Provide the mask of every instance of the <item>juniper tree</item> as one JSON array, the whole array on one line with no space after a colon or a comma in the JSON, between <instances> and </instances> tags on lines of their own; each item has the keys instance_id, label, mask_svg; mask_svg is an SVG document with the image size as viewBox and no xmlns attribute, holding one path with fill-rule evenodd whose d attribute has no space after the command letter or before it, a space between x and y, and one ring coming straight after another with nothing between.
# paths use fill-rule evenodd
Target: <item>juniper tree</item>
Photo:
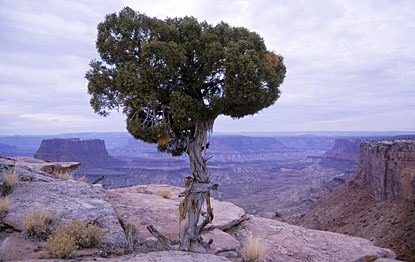
<instances>
[{"instance_id":1,"label":"juniper tree","mask_svg":"<svg viewBox=\"0 0 415 262\"><path fill-rule=\"evenodd\" d=\"M103 22L99 23L96 45L101 59L91 61L89 70L86 74L91 105L98 115L107 116L113 109L121 109L126 116L127 129L136 139L158 144L158 150L177 156L186 153L189 157L192 175L188 177L183 199L180 204L180 249L206 253L206 243L202 242L200 235L205 226L213 220L213 214L210 204L210 190L215 189L209 179L206 163L206 151L208 143L208 135L212 130L216 118L220 115L230 116L237 119L257 112L272 105L280 96L279 86L284 80L286 70L282 57L267 49L262 38L256 33L241 27L233 27L223 22L214 26L206 22L200 22L193 17L159 19L150 17L126 7L118 13L108 14ZM207 210L202 222L198 221L205 201Z\"/></svg>"}]
</instances>

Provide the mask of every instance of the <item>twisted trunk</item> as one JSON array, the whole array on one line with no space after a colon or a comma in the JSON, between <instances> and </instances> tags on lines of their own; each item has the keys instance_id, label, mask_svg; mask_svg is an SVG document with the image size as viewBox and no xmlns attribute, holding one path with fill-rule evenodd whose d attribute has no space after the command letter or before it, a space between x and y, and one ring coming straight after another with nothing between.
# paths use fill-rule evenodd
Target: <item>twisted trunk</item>
<instances>
[{"instance_id":1,"label":"twisted trunk","mask_svg":"<svg viewBox=\"0 0 415 262\"><path fill-rule=\"evenodd\" d=\"M196 124L193 137L189 141L187 151L190 161L190 165L192 172L192 177L187 177L185 181L186 191L183 193L184 197L180 204L180 215L179 219L180 233L180 249L183 250L203 253L207 253L210 243L204 243L202 240L200 235L205 226L213 220L213 213L210 204L210 190L216 189L217 185L211 185L208 176L205 151L207 147L207 136L213 126L213 120L211 121L201 121ZM207 211L202 222L198 223L204 203L206 202Z\"/></svg>"}]
</instances>

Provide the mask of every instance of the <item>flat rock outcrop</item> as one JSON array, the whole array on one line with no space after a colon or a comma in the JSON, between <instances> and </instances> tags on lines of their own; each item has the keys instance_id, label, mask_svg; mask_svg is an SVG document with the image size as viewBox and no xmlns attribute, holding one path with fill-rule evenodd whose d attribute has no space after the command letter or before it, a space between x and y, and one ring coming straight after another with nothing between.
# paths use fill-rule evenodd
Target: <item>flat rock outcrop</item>
<instances>
[{"instance_id":1,"label":"flat rock outcrop","mask_svg":"<svg viewBox=\"0 0 415 262\"><path fill-rule=\"evenodd\" d=\"M96 139L82 140L76 138L72 139L47 139L43 140L39 148L33 158L50 161L61 162L80 162L82 167L107 167L121 165L122 161L116 159L108 155L108 151L106 149L104 140Z\"/></svg>"},{"instance_id":2,"label":"flat rock outcrop","mask_svg":"<svg viewBox=\"0 0 415 262\"><path fill-rule=\"evenodd\" d=\"M369 186L374 197L380 200L395 201L399 202L404 200L411 201L415 201L415 140L386 140L384 141L365 141L361 143L360 150L360 158L358 176Z\"/></svg>"},{"instance_id":3,"label":"flat rock outcrop","mask_svg":"<svg viewBox=\"0 0 415 262\"><path fill-rule=\"evenodd\" d=\"M174 187L166 185L142 185L132 187L108 190L108 194L115 208L125 224L133 224L138 230L138 234L147 241L157 241L147 230L147 226L151 225L174 242L178 244L178 238L179 224L178 220L179 205L181 198L177 197L185 188ZM210 228L226 228L234 222L240 220L245 214L243 209L231 203L212 199L211 204L215 216ZM240 244L231 236L224 233L220 230L210 232L205 237L207 242L209 239L218 240L212 247L220 250L225 246L235 248ZM166 198L161 197L161 192L169 192L172 197ZM220 239L222 243L220 246L216 244Z\"/></svg>"},{"instance_id":4,"label":"flat rock outcrop","mask_svg":"<svg viewBox=\"0 0 415 262\"><path fill-rule=\"evenodd\" d=\"M234 231L233 233L240 242L244 243L248 237L253 236L258 237L261 242L265 244L267 251L267 261L357 261L362 258L365 261L378 261L377 259L383 258L394 259L396 255L391 250L374 246L369 240L330 232L307 229L274 220L252 216L249 216L249 220L243 222L241 226ZM371 258L371 260L365 260L365 258Z\"/></svg>"}]
</instances>

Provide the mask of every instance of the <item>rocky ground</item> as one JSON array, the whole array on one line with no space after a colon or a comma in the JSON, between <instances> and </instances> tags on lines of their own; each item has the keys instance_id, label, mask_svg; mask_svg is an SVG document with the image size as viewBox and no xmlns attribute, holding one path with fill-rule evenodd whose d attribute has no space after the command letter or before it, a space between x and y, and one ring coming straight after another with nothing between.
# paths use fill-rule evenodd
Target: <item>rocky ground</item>
<instances>
[{"instance_id":1,"label":"rocky ground","mask_svg":"<svg viewBox=\"0 0 415 262\"><path fill-rule=\"evenodd\" d=\"M181 188L159 185L146 185L105 191L100 185L93 185L80 181L62 180L11 159L0 158L0 177L4 191L5 175L15 171L18 181L6 192L10 203L8 209L2 212L0 240L0 260L35 261L41 259L50 259L48 252L48 244L44 241L27 238L24 233L25 215L30 210L50 210L54 215L52 227L75 218L94 223L102 228L103 236L99 247L75 251L73 255L76 260L93 261L241 261L241 251L248 238L256 236L265 247L266 251L265 261L383 261L396 258L392 250L378 247L368 240L336 233L307 229L274 220L247 215L240 207L227 202L213 201L212 205L216 216L213 223L203 235L203 239L212 239L211 254L196 254L176 251L167 253L145 229L149 225L153 225L164 235L172 239L173 244L177 244L178 207L180 200L177 196ZM161 191L170 192L171 196L166 195ZM131 232L135 234L132 242ZM128 228L135 228L132 232Z\"/></svg>"}]
</instances>

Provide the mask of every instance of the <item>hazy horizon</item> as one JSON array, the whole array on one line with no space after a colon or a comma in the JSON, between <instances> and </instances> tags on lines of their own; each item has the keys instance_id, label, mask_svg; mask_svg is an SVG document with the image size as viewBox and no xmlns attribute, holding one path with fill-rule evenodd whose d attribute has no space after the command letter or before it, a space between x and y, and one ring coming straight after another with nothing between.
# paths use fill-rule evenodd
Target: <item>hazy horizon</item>
<instances>
[{"instance_id":1,"label":"hazy horizon","mask_svg":"<svg viewBox=\"0 0 415 262\"><path fill-rule=\"evenodd\" d=\"M98 57L95 45L97 24L103 21L106 14L118 12L127 5L135 10L157 18L192 16L212 24L224 21L233 26L242 26L258 33L263 37L268 49L283 55L287 68L287 77L281 87L282 97L272 106L255 115L236 120L221 116L215 122L214 133L267 132L319 132L327 130L342 132L356 131L379 132L394 130L415 131L415 107L415 33L415 17L412 12L415 8L415 1L408 0L394 1L369 1L347 0L332 1L318 0L314 1L260 0L200 1L180 0L134 1L64 0L12 1L0 0L0 29L2 36L0 47L0 135L55 134L89 132L125 132L125 116L115 112L107 119L96 115L89 104L90 97L87 93L87 82L84 78L90 60Z\"/></svg>"}]
</instances>

